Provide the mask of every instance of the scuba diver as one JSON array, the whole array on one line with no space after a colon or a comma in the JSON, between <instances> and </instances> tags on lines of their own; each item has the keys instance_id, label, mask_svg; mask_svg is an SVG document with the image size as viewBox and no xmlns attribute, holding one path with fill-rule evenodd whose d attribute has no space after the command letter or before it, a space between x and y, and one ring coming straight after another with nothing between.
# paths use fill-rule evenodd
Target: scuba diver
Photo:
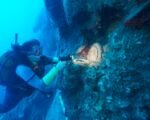
<instances>
[{"instance_id":1,"label":"scuba diver","mask_svg":"<svg viewBox=\"0 0 150 120\"><path fill-rule=\"evenodd\" d=\"M48 92L46 88L52 84L54 79L54 78L57 74L65 65L65 61L69 61L72 60L71 56L57 57L52 57L44 56L42 53L42 48L39 41L35 39L33 39L21 45L17 44L12 45L12 50L7 52L1 56L0 61L0 85L5 86L6 90L3 102L0 106L0 113L4 113L9 111L16 106L19 101L28 96L29 96L37 89L41 91ZM51 64L57 64L57 65L45 74L45 66Z\"/></svg>"}]
</instances>

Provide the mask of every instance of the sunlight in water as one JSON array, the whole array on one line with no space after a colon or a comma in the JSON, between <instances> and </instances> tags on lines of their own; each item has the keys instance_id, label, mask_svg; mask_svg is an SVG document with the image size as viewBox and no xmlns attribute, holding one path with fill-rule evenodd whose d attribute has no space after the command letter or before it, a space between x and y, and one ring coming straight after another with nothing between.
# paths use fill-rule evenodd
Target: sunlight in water
<instances>
[{"instance_id":1,"label":"sunlight in water","mask_svg":"<svg viewBox=\"0 0 150 120\"><path fill-rule=\"evenodd\" d=\"M34 36L35 36L35 34L33 30L40 13L43 9L44 8L44 4L43 0L0 0L0 43L1 41L0 46L1 47L0 54L4 51L6 51L10 46L11 42L15 41L14 40L15 33L17 33L19 34L20 42L29 39Z\"/></svg>"}]
</instances>

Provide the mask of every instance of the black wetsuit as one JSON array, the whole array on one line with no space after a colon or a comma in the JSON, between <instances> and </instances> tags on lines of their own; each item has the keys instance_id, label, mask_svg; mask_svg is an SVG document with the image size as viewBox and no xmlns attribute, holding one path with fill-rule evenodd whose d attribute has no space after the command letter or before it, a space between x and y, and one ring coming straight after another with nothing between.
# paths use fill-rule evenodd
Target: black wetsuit
<instances>
[{"instance_id":1,"label":"black wetsuit","mask_svg":"<svg viewBox=\"0 0 150 120\"><path fill-rule=\"evenodd\" d=\"M0 85L2 85L6 87L6 92L3 104L0 104L0 113L3 113L8 111L17 105L18 102L23 98L27 96L29 96L34 92L35 88L34 88L29 85L16 74L16 70L17 66L22 65L24 65L30 67L36 74L39 78L42 78L44 74L45 70L44 69L46 64L49 64L53 62L46 62L49 61L45 58L47 57L41 57L41 60L36 66L32 64L31 63L27 58L25 55L18 54L12 51L5 53L0 59Z\"/></svg>"}]
</instances>

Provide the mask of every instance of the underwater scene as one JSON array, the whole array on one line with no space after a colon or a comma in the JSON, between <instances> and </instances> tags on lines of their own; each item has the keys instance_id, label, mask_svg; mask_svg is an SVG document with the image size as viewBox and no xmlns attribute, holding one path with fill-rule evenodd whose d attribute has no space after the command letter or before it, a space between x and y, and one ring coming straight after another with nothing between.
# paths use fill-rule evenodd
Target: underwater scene
<instances>
[{"instance_id":1,"label":"underwater scene","mask_svg":"<svg viewBox=\"0 0 150 120\"><path fill-rule=\"evenodd\" d=\"M150 0L0 0L0 120L150 120Z\"/></svg>"}]
</instances>

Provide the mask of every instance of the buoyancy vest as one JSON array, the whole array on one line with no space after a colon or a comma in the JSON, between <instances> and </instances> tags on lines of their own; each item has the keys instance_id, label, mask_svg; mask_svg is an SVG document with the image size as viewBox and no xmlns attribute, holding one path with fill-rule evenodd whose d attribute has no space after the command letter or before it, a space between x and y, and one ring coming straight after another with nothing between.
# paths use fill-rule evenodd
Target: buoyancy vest
<instances>
[{"instance_id":1,"label":"buoyancy vest","mask_svg":"<svg viewBox=\"0 0 150 120\"><path fill-rule=\"evenodd\" d=\"M16 90L20 90L21 92L27 96L32 94L35 89L26 82L16 74L16 70L17 66L22 65L24 65L30 67L39 78L42 78L44 74L45 70L44 72L44 66L42 64L38 65L39 64L35 65L34 65L29 61L25 55L22 55L17 53L13 51L9 51L7 52L3 55L2 56L0 59L0 84L4 85L5 86Z\"/></svg>"}]
</instances>

